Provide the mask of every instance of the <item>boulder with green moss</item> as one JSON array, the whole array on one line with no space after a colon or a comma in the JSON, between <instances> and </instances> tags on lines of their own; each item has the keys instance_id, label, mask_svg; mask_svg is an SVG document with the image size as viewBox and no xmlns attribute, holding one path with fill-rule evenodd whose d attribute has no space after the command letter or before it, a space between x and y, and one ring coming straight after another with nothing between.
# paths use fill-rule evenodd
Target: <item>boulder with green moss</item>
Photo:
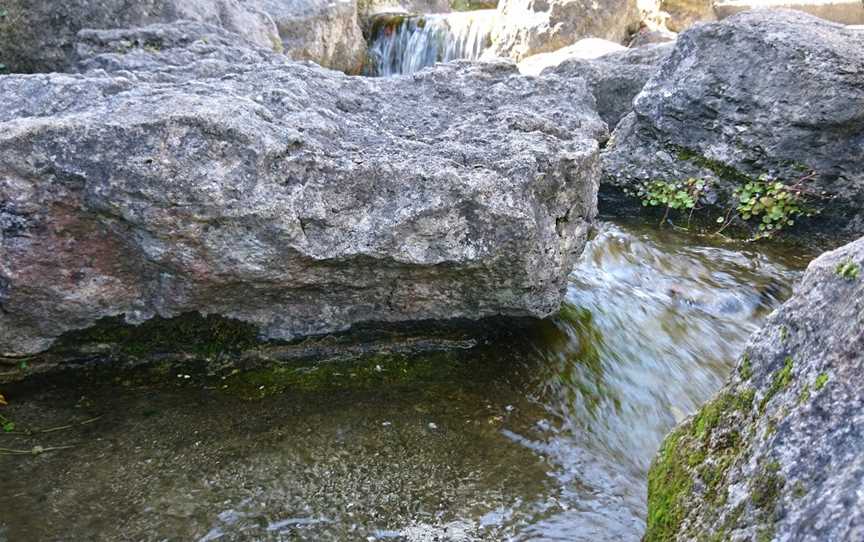
<instances>
[{"instance_id":1,"label":"boulder with green moss","mask_svg":"<svg viewBox=\"0 0 864 542\"><path fill-rule=\"evenodd\" d=\"M746 12L720 22L696 25L679 36L674 50L634 100L634 112L621 120L604 155L604 185L634 192L645 182L659 180L675 182L693 178L708 180L709 188L702 202L717 204L712 219L736 208L735 189L763 175L797 189L811 210L823 210L812 222L814 229L853 239L864 232L864 61L864 32L798 12L773 10Z\"/></svg>"},{"instance_id":2,"label":"boulder with green moss","mask_svg":"<svg viewBox=\"0 0 864 542\"><path fill-rule=\"evenodd\" d=\"M864 458L864 385L864 277L857 271L864 266L864 238L812 261L794 296L772 315L763 329L752 337L733 376L715 398L667 437L649 472L649 506L646 542L690 541L857 540L864 538Z\"/></svg>"},{"instance_id":3,"label":"boulder with green moss","mask_svg":"<svg viewBox=\"0 0 864 542\"><path fill-rule=\"evenodd\" d=\"M599 143L608 134L583 79L524 78L511 63L449 63L406 78L361 78L294 62L214 26L185 22L133 30L84 33L80 74L11 75L0 78L0 307L0 354L23 355L47 349L60 335L121 314L129 324L193 313L223 316L253 325L265 339L287 340L342 331L357 325L482 318L499 315L545 317L557 311L566 290L568 273L583 248L595 214L599 164Z\"/></svg>"}]
</instances>

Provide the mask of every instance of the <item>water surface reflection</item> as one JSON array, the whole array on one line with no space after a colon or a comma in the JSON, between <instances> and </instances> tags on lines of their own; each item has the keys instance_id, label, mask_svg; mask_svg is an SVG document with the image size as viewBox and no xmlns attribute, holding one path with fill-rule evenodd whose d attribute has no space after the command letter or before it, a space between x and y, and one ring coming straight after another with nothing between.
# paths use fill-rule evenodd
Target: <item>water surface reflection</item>
<instances>
[{"instance_id":1,"label":"water surface reflection","mask_svg":"<svg viewBox=\"0 0 864 542\"><path fill-rule=\"evenodd\" d=\"M0 493L0 540L119 539L152 540L639 540L643 526L646 469L665 432L718 389L750 334L772 308L787 296L803 262L759 254L740 246L711 246L673 233L604 224L573 273L565 307L557 318L511 331L498 341L467 351L410 356L382 355L349 363L277 367L244 372L204 363L123 371L97 369L33 380L3 390L11 404L2 411L22 428L46 428L103 414L98 422L51 433L0 436L0 447L20 449L75 443L75 448L35 457L0 455L3 489Z\"/></svg>"}]
</instances>

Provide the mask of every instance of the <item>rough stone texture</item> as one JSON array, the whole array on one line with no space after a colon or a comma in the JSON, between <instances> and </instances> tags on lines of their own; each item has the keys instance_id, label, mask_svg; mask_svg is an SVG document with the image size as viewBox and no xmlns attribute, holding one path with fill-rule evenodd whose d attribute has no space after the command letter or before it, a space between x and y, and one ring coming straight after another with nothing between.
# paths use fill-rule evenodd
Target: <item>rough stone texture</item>
<instances>
[{"instance_id":1,"label":"rough stone texture","mask_svg":"<svg viewBox=\"0 0 864 542\"><path fill-rule=\"evenodd\" d=\"M366 55L366 44L359 24L356 0L253 0L254 5L271 16L276 23L285 54L296 60L311 60L323 66L353 74L357 74L361 72Z\"/></svg>"},{"instance_id":2,"label":"rough stone texture","mask_svg":"<svg viewBox=\"0 0 864 542\"><path fill-rule=\"evenodd\" d=\"M735 374L712 402L668 436L649 476L649 517L646 541L695 540L704 535L712 540L849 541L864 539L864 397L864 238L821 256L810 265L794 296L770 316L764 328L752 336Z\"/></svg>"},{"instance_id":3,"label":"rough stone texture","mask_svg":"<svg viewBox=\"0 0 864 542\"><path fill-rule=\"evenodd\" d=\"M272 51L252 46L231 33L191 21L179 21L169 24L156 24L136 29L81 30L76 42L77 70L83 73L100 70L121 73L131 79L145 78L151 82L161 78L171 83L179 77L194 78L218 77L228 72L236 71L234 65L266 63L275 60ZM6 111L0 114L2 120L67 111L77 104L58 102L56 106L32 99L33 88L23 88L12 96ZM103 82L116 80L94 78L86 84L77 83L78 79L70 79L73 84L63 93L90 93L101 88ZM20 82L27 85L43 85L40 78L19 78ZM132 81L120 79L118 88L125 90L132 86ZM45 113L32 112L26 108L35 105L48 108ZM92 98L81 100L81 106L88 107L94 102ZM116 82L108 85L118 86Z\"/></svg>"},{"instance_id":4,"label":"rough stone texture","mask_svg":"<svg viewBox=\"0 0 864 542\"><path fill-rule=\"evenodd\" d=\"M494 54L519 61L530 55L553 51L572 44L582 38L591 37L601 38L620 43L625 42L638 28L640 16L635 0L500 0L498 7L498 18L492 37Z\"/></svg>"},{"instance_id":5,"label":"rough stone texture","mask_svg":"<svg viewBox=\"0 0 864 542\"><path fill-rule=\"evenodd\" d=\"M799 1L777 0L720 0L714 2L713 7L716 17L722 19L743 11L754 9L792 9L808 13L830 21L850 25L857 25L864 24L864 3L860 0L805 0Z\"/></svg>"},{"instance_id":6,"label":"rough stone texture","mask_svg":"<svg viewBox=\"0 0 864 542\"><path fill-rule=\"evenodd\" d=\"M659 7L661 10L669 15L664 22L670 31L677 32L682 32L697 22L704 21L713 21L717 18L712 7L712 0L661 0Z\"/></svg>"},{"instance_id":7,"label":"rough stone texture","mask_svg":"<svg viewBox=\"0 0 864 542\"><path fill-rule=\"evenodd\" d=\"M698 25L680 35L672 53L634 101L634 112L620 122L604 155L604 184L628 189L650 180L678 181L692 177L710 180L715 188L708 195L724 209L735 205L730 200L734 187L764 173L792 184L812 170L816 177L806 182L809 192L826 192L829 197L810 203L825 212L813 222L841 237L864 233L864 54L864 33L798 12L786 11L751 11L718 22Z\"/></svg>"},{"instance_id":8,"label":"rough stone texture","mask_svg":"<svg viewBox=\"0 0 864 542\"><path fill-rule=\"evenodd\" d=\"M652 44L665 43L677 39L677 33L662 29L655 29L643 28L633 36L628 46L634 48Z\"/></svg>"},{"instance_id":9,"label":"rough stone texture","mask_svg":"<svg viewBox=\"0 0 864 542\"><path fill-rule=\"evenodd\" d=\"M583 79L522 78L511 63L451 63L407 77L380 79L360 78L288 61L213 26L185 23L131 31L119 40L116 31L85 34L92 56L81 61L88 73L0 77L0 279L0 352L7 355L41 351L63 332L87 327L105 316L124 314L130 323L195 311L231 317L257 325L265 338L286 339L341 330L360 322L391 322L491 316L544 316L558 310L572 263L581 250L596 209L600 140L608 136Z\"/></svg>"},{"instance_id":10,"label":"rough stone texture","mask_svg":"<svg viewBox=\"0 0 864 542\"><path fill-rule=\"evenodd\" d=\"M275 25L269 15L236 0L7 0L1 4L7 14L0 21L0 61L7 65L10 71L27 73L65 70L74 63L74 44L77 31L86 28L121 28L186 19L217 25L238 33L253 43L263 47L276 48L280 42Z\"/></svg>"},{"instance_id":11,"label":"rough stone texture","mask_svg":"<svg viewBox=\"0 0 864 542\"><path fill-rule=\"evenodd\" d=\"M562 62L557 66L543 71L542 74L554 74L563 78L580 77L586 80L596 100L598 113L612 130L621 119L632 111L634 97L640 92L647 81L657 72L662 61L672 52L672 44L659 44L624 50L607 54L595 59L572 58Z\"/></svg>"}]
</instances>

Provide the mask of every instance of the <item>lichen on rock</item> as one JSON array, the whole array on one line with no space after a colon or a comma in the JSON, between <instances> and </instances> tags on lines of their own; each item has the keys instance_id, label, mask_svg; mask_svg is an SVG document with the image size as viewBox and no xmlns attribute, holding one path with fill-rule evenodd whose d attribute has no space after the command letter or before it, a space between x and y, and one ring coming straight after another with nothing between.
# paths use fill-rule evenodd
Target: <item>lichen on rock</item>
<instances>
[{"instance_id":1,"label":"lichen on rock","mask_svg":"<svg viewBox=\"0 0 864 542\"><path fill-rule=\"evenodd\" d=\"M864 483L864 461L859 452L864 446L860 429L864 423L864 387L859 376L864 364L864 280L846 280L834 271L839 262L864 263L864 237L813 261L793 297L771 315L766 326L752 337L737 370L715 398L667 437L649 473L649 509L646 541L693 540L858 540L864 520L860 489Z\"/></svg>"}]
</instances>

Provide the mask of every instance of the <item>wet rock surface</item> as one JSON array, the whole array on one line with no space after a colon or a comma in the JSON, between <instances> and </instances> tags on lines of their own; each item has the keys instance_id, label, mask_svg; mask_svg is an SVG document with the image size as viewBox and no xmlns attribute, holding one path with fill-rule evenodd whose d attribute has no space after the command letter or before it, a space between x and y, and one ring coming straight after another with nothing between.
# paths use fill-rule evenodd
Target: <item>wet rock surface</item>
<instances>
[{"instance_id":1,"label":"wet rock surface","mask_svg":"<svg viewBox=\"0 0 864 542\"><path fill-rule=\"evenodd\" d=\"M822 210L822 215L813 224L839 238L848 238L864 232L864 106L864 55L864 32L792 11L773 10L742 13L718 23L698 25L679 36L674 51L634 101L635 112L621 121L604 156L604 184L633 191L645 181L662 180L673 183L694 177L710 181L713 193L708 199L723 208L736 205L731 199L734 189L763 174L791 185L801 182L812 208Z\"/></svg>"},{"instance_id":2,"label":"wet rock surface","mask_svg":"<svg viewBox=\"0 0 864 542\"><path fill-rule=\"evenodd\" d=\"M864 365L864 238L814 259L792 298L774 312L763 328L752 336L735 373L714 399L668 436L649 474L649 507L647 540L692 540L708 532L722 540L859 540L864 534L864 506L860 489L864 483L864 465L861 457L864 398L860 375Z\"/></svg>"},{"instance_id":3,"label":"wet rock surface","mask_svg":"<svg viewBox=\"0 0 864 542\"><path fill-rule=\"evenodd\" d=\"M571 266L582 247L595 212L599 161L597 141L607 136L582 79L528 80L508 64L449 64L406 78L362 79L292 62L252 46L215 27L188 24L180 31L160 28L130 31L119 41L113 33L86 36L94 55L81 61L90 71L80 75L9 76L0 79L0 95L5 103L0 148L4 158L0 172L0 225L0 351L8 355L41 351L63 332L87 327L103 317L123 315L132 323L190 312L222 315L256 325L265 338L284 339L343 330L358 322L548 315L558 310ZM154 47L139 33L166 37Z\"/></svg>"}]
</instances>

